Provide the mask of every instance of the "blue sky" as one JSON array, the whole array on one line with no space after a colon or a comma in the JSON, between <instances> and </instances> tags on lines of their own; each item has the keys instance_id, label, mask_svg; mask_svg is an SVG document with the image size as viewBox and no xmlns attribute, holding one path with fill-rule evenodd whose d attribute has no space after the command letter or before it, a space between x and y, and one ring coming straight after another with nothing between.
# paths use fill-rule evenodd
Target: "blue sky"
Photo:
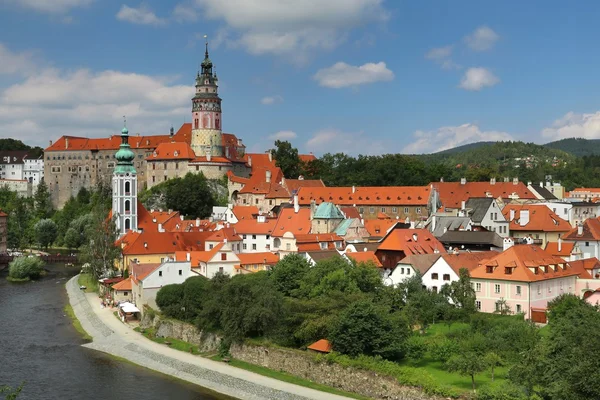
<instances>
[{"instance_id":1,"label":"blue sky","mask_svg":"<svg viewBox=\"0 0 600 400\"><path fill-rule=\"evenodd\" d=\"M119 131L125 114L131 131L146 134L168 133L169 126L189 122L194 76L204 53L204 33L209 36L211 57L218 73L223 104L223 129L243 139L250 151L265 151L277 137L289 140L302 151L377 154L393 152L416 153L431 152L475 141L516 139L541 143L567 137L600 138L600 81L598 73L600 54L596 49L600 3L583 0L576 5L555 1L504 2L474 1L288 0L209 0L122 2L107 0L0 0L0 137L17 137L28 143L43 146L64 134L99 138Z\"/></svg>"}]
</instances>

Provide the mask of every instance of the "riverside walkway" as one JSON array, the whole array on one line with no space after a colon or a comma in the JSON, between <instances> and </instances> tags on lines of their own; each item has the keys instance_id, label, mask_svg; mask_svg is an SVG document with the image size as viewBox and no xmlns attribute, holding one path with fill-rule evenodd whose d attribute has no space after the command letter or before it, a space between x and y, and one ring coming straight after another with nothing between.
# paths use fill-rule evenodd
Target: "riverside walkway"
<instances>
[{"instance_id":1,"label":"riverside walkway","mask_svg":"<svg viewBox=\"0 0 600 400\"><path fill-rule=\"evenodd\" d=\"M87 333L94 339L83 346L126 359L141 366L199 385L210 390L236 398L256 400L303 400L307 399L318 400L347 400L347 397L326 393L263 376L222 363L176 350L152 341L146 338L118 320L113 314L110 308L101 308L99 298L93 293L84 293L79 288L77 275L67 282L66 287L70 302L76 316Z\"/></svg>"}]
</instances>

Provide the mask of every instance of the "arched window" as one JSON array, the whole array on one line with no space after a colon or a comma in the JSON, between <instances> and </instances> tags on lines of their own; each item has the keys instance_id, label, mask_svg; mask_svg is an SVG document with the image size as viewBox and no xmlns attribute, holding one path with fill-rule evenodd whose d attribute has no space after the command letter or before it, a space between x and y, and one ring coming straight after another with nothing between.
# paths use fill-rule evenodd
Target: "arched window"
<instances>
[{"instance_id":1,"label":"arched window","mask_svg":"<svg viewBox=\"0 0 600 400\"><path fill-rule=\"evenodd\" d=\"M130 194L131 190L131 183L129 182L125 182L125 194Z\"/></svg>"},{"instance_id":2,"label":"arched window","mask_svg":"<svg viewBox=\"0 0 600 400\"><path fill-rule=\"evenodd\" d=\"M126 219L125 222L125 230L127 231L131 229L131 223L130 219Z\"/></svg>"},{"instance_id":3,"label":"arched window","mask_svg":"<svg viewBox=\"0 0 600 400\"><path fill-rule=\"evenodd\" d=\"M131 204L129 200L126 200L125 203L125 212L128 213L130 212Z\"/></svg>"},{"instance_id":4,"label":"arched window","mask_svg":"<svg viewBox=\"0 0 600 400\"><path fill-rule=\"evenodd\" d=\"M279 238L275 238L274 241L274 248L279 248L281 245L281 240Z\"/></svg>"},{"instance_id":5,"label":"arched window","mask_svg":"<svg viewBox=\"0 0 600 400\"><path fill-rule=\"evenodd\" d=\"M195 119L194 120L194 129L198 129L199 127L199 119L197 118Z\"/></svg>"}]
</instances>

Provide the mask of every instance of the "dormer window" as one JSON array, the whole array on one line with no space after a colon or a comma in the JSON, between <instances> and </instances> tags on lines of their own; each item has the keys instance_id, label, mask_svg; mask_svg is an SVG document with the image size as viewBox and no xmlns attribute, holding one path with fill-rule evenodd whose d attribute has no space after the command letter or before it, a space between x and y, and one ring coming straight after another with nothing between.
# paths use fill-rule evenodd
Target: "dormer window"
<instances>
[{"instance_id":1,"label":"dormer window","mask_svg":"<svg viewBox=\"0 0 600 400\"><path fill-rule=\"evenodd\" d=\"M175 151L174 152L174 157L178 157L179 154L177 150Z\"/></svg>"},{"instance_id":2,"label":"dormer window","mask_svg":"<svg viewBox=\"0 0 600 400\"><path fill-rule=\"evenodd\" d=\"M505 267L505 274L510 275L512 274L512 268L510 267Z\"/></svg>"},{"instance_id":3,"label":"dormer window","mask_svg":"<svg viewBox=\"0 0 600 400\"><path fill-rule=\"evenodd\" d=\"M155 150L153 153L153 157L157 157L157 153Z\"/></svg>"},{"instance_id":4,"label":"dormer window","mask_svg":"<svg viewBox=\"0 0 600 400\"><path fill-rule=\"evenodd\" d=\"M486 266L486 273L490 274L493 273L494 269L493 270L493 266Z\"/></svg>"},{"instance_id":5,"label":"dormer window","mask_svg":"<svg viewBox=\"0 0 600 400\"><path fill-rule=\"evenodd\" d=\"M548 273L548 266L544 266L543 269L544 267L544 273Z\"/></svg>"}]
</instances>

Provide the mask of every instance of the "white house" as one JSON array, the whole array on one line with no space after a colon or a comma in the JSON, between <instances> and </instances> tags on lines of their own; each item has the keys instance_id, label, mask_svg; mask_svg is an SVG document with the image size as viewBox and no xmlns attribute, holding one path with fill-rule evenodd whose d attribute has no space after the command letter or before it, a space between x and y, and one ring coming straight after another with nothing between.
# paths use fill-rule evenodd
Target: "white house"
<instances>
[{"instance_id":1,"label":"white house","mask_svg":"<svg viewBox=\"0 0 600 400\"><path fill-rule=\"evenodd\" d=\"M471 198L465 202L464 210L466 215L470 217L472 222L472 227L481 227L486 229L489 231L498 233L502 237L508 237L510 233L509 230L509 221L505 218L499 205L496 199L489 197L483 198Z\"/></svg>"},{"instance_id":2,"label":"white house","mask_svg":"<svg viewBox=\"0 0 600 400\"><path fill-rule=\"evenodd\" d=\"M192 275L191 270L191 265L190 261L180 261L168 260L140 274L133 273L131 277L132 287L132 301L140 310L144 310L142 306L146 304L153 308L159 308L156 304L156 296L159 290L164 286L171 284L179 284L183 282Z\"/></svg>"},{"instance_id":3,"label":"white house","mask_svg":"<svg viewBox=\"0 0 600 400\"><path fill-rule=\"evenodd\" d=\"M43 180L44 176L44 161L43 157L35 158L28 158L28 157L24 159L23 175L22 179L27 181L35 187Z\"/></svg>"},{"instance_id":4,"label":"white house","mask_svg":"<svg viewBox=\"0 0 600 400\"><path fill-rule=\"evenodd\" d=\"M570 231L562 236L562 239L564 243L570 242L575 244L571 259L577 259L600 258L600 220L596 218L589 218L580 223Z\"/></svg>"},{"instance_id":5,"label":"white house","mask_svg":"<svg viewBox=\"0 0 600 400\"><path fill-rule=\"evenodd\" d=\"M488 251L486 252L481 252L467 253L469 252L458 253L442 254L422 276L423 285L435 292L439 291L443 286L459 280L459 273L462 268L466 268L469 272L476 268L482 260L491 258L498 254L496 251Z\"/></svg>"},{"instance_id":6,"label":"white house","mask_svg":"<svg viewBox=\"0 0 600 400\"><path fill-rule=\"evenodd\" d=\"M269 218L265 215L258 215L256 219L248 219L240 220L235 226L236 231L242 239L242 253L254 253L271 251L271 236L278 220L274 218Z\"/></svg>"}]
</instances>

